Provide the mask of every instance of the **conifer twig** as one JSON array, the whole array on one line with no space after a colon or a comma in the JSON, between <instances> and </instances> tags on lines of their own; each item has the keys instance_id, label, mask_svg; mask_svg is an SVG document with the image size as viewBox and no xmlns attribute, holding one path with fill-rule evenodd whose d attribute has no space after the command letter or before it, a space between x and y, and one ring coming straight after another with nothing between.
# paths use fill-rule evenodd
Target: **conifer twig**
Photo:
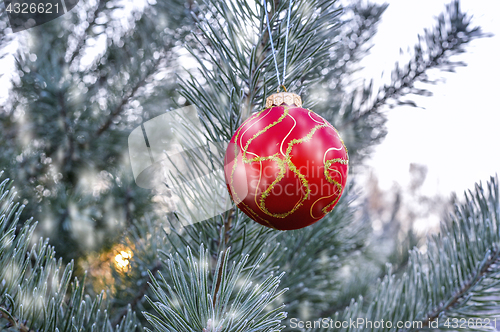
<instances>
[{"instance_id":1,"label":"conifer twig","mask_svg":"<svg viewBox=\"0 0 500 332\"><path fill-rule=\"evenodd\" d=\"M426 315L422 320L422 329L408 329L404 331L411 332L415 332L419 331L428 327L430 323L436 320L442 313L447 311L451 309L455 306L460 303L460 300L467 296L470 292L472 288L476 285L487 272L490 272L491 267L495 264L500 262L500 253L497 249L496 251L491 253L490 257L478 273L471 276L469 280L465 281L463 286L453 294L451 298L440 306L438 306Z\"/></svg>"},{"instance_id":2,"label":"conifer twig","mask_svg":"<svg viewBox=\"0 0 500 332\"><path fill-rule=\"evenodd\" d=\"M35 331L28 328L25 324L21 323L19 323L19 319L14 318L11 314L7 314L7 310L4 306L0 305L0 315L9 322L8 326L5 327L13 327L17 328L20 332L35 332Z\"/></svg>"},{"instance_id":3,"label":"conifer twig","mask_svg":"<svg viewBox=\"0 0 500 332\"><path fill-rule=\"evenodd\" d=\"M149 274L148 276L148 281L144 282L142 286L139 290L137 296L129 303L132 310L135 310L136 307L143 298L149 288L149 283L151 282L151 278ZM118 325L123 318L127 315L128 311L128 307L125 307L116 317L112 322L112 326L114 326ZM161 263L159 259L155 266L150 270L152 276L156 276L161 267Z\"/></svg>"},{"instance_id":4,"label":"conifer twig","mask_svg":"<svg viewBox=\"0 0 500 332\"><path fill-rule=\"evenodd\" d=\"M222 276L223 272L223 265L222 263L219 267L219 271L218 272L216 285L214 293L213 302L213 306L215 307L220 286ZM223 263L225 259L225 258L228 248L226 248L223 253L221 260Z\"/></svg>"}]
</instances>

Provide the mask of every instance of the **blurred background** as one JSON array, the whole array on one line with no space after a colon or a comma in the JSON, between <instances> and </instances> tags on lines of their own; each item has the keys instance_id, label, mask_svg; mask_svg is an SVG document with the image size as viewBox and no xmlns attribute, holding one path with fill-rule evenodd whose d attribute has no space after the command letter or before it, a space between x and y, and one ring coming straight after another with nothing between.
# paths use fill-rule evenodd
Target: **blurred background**
<instances>
[{"instance_id":1,"label":"blurred background","mask_svg":"<svg viewBox=\"0 0 500 332\"><path fill-rule=\"evenodd\" d=\"M430 79L436 80L435 84L419 83L433 94L429 97L416 95L411 98L419 107L403 106L387 110L387 136L374 150L367 162L362 175L373 201L373 207L401 201L400 220L414 219L415 230L422 232L436 229L442 216L449 209L442 202L448 202L455 192L459 198L478 181L485 182L500 171L500 156L496 151L500 142L500 105L498 101L500 65L496 59L500 51L500 22L494 14L500 12L500 2L484 0L475 1L463 0L461 4L463 11L473 16L473 22L494 35L487 38L472 40L466 52L455 57L454 61L462 61L467 65L454 68L455 72L435 70L429 72ZM389 5L383 15L369 55L362 60L363 70L358 73L360 80L364 77L374 78L377 86L390 81L390 73L396 61L403 63L407 62L406 50L417 42L417 35L422 33L422 27L430 27L447 1L395 1L388 1Z\"/></svg>"},{"instance_id":2,"label":"blurred background","mask_svg":"<svg viewBox=\"0 0 500 332\"><path fill-rule=\"evenodd\" d=\"M130 1L82 1L72 14L51 23L15 34L9 34L5 14L1 20L3 57L0 61L0 129L1 141L0 168L7 171L27 207L23 215L39 221L38 235L49 237L64 260L79 259L81 270L95 270L110 277L111 271L101 272L100 264L112 262L118 270L126 270L135 244L123 239L123 231L136 219L151 215L161 215L173 211L168 197L137 187L131 173L126 141L131 130L169 109L185 105L187 100L177 92L176 75L187 75L183 68L193 66L185 46L202 53L190 32L196 29L190 13L200 15L193 1L134 3ZM479 181L485 181L500 169L500 158L496 147L500 143L498 94L500 67L497 59L500 49L500 21L496 16L500 9L500 1L461 0L462 10L473 16L472 24L491 36L470 40L465 52L452 57L456 64L449 67L452 73L437 67L427 70L427 82L416 82L414 86L427 91L406 97L411 105L381 106L387 134L375 134L366 142L346 136L346 143L352 154L358 191L362 197L364 214L369 215L375 236L388 237L395 233L405 240L409 231L422 235L435 231L440 221L449 212L456 193L459 199ZM345 21L367 22L366 35L353 37L354 27L347 25L339 34L338 53L352 49L350 57L329 71L339 105L334 105L335 113L341 106L344 93L350 93L373 79L373 90L391 83L395 63L405 64L410 60L413 48L425 28L432 28L448 1L425 0L383 1L346 1ZM360 153L357 145L369 145L371 153ZM350 78L344 86L336 76ZM358 37L362 40L352 47L350 43Z\"/></svg>"}]
</instances>

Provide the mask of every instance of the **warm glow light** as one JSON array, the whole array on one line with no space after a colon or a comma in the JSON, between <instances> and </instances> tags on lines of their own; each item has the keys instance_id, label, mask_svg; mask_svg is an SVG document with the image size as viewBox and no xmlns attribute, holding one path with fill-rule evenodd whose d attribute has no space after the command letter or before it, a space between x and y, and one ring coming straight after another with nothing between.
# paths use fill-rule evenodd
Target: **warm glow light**
<instances>
[{"instance_id":1,"label":"warm glow light","mask_svg":"<svg viewBox=\"0 0 500 332\"><path fill-rule=\"evenodd\" d=\"M129 267L130 261L129 261L132 257L132 251L128 249L124 249L126 250L121 250L115 257L115 265L118 269L123 270L127 270Z\"/></svg>"}]
</instances>

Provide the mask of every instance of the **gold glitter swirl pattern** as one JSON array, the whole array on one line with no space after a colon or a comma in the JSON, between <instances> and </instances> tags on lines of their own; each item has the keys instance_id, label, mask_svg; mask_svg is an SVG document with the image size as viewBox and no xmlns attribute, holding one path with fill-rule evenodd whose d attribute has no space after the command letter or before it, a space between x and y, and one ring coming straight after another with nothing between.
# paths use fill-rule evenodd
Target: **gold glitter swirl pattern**
<instances>
[{"instance_id":1,"label":"gold glitter swirl pattern","mask_svg":"<svg viewBox=\"0 0 500 332\"><path fill-rule=\"evenodd\" d=\"M238 197L237 191L236 190L234 186L234 172L236 171L237 165L238 148L237 141L238 143L238 138L240 135L241 129L245 127L246 124L258 117L259 117L262 112L258 112L260 113L255 114L248 119L244 121L238 130L235 137L234 152L235 159L234 159L232 168L230 185L236 204L239 204L243 199ZM242 137L251 127L260 121L261 121L270 113L271 109L269 109L267 114L265 115L246 129L241 136ZM243 149L241 146L241 137L240 139L240 147Z\"/></svg>"}]
</instances>

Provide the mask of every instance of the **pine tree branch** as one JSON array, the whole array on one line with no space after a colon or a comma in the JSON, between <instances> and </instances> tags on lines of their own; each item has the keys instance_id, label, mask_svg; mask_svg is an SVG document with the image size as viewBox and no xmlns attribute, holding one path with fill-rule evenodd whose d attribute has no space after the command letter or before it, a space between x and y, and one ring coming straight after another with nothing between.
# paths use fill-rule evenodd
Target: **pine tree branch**
<instances>
[{"instance_id":1,"label":"pine tree branch","mask_svg":"<svg viewBox=\"0 0 500 332\"><path fill-rule=\"evenodd\" d=\"M152 278L155 278L161 267L161 262L157 260L157 264L149 271L151 272L148 276L147 280L141 287L137 293L136 297L132 299L132 300L129 304L130 308L135 311L138 305L144 297L149 289L149 286L152 281ZM127 314L129 312L129 308L125 307L116 317L111 324L114 326L118 325Z\"/></svg>"},{"instance_id":2,"label":"pine tree branch","mask_svg":"<svg viewBox=\"0 0 500 332\"><path fill-rule=\"evenodd\" d=\"M139 88L141 88L145 83L148 77L154 73L150 72L150 74L145 76L134 85L132 89L123 96L120 102L114 109L110 114L105 122L99 128L91 138L95 139L101 136L110 126L115 118L124 110L124 106L130 101L130 99L134 97Z\"/></svg>"},{"instance_id":3,"label":"pine tree branch","mask_svg":"<svg viewBox=\"0 0 500 332\"><path fill-rule=\"evenodd\" d=\"M265 79L257 72L263 65L265 60L268 58L271 53L271 49L265 47L270 41L269 31L266 25L268 23L264 23L261 41L259 45L256 45L257 49L256 53L255 62L252 66L250 71L248 80L245 81L249 92L245 94L246 96L243 104L246 105L243 109L241 120L243 121L249 117L255 102L254 98L258 94L259 88L264 83ZM262 8L265 12L264 15L267 15L270 23L274 15L273 9L278 9L280 5L280 0L274 0L274 5L268 13L267 8Z\"/></svg>"},{"instance_id":4,"label":"pine tree branch","mask_svg":"<svg viewBox=\"0 0 500 332\"><path fill-rule=\"evenodd\" d=\"M30 329L24 324L19 322L19 319L17 319L9 313L8 315L8 310L2 305L0 305L0 315L9 322L9 325L5 326L6 328L10 328L12 327L18 329L18 331L23 332L34 332L36 331Z\"/></svg>"},{"instance_id":5,"label":"pine tree branch","mask_svg":"<svg viewBox=\"0 0 500 332\"><path fill-rule=\"evenodd\" d=\"M458 0L454 0L452 3L446 6L448 18L442 13L438 18L438 23L436 28L431 32L425 29L425 38L427 45L427 54L424 54L420 41L414 48L414 54L410 62L402 70L396 63L396 69L392 72L393 80L390 85L386 85L380 90L375 99L365 111L359 111L356 115L349 118L341 124L344 126L352 125L362 120L366 120L369 116L378 112L380 108L384 105L391 99L397 99L409 93L413 93L422 94L422 90L414 89L414 84L419 81L426 81L426 72L434 68L439 68L445 65L453 66L458 64L449 61L450 56L463 52L463 46L472 40L477 38L490 36L487 34L482 33L479 27L470 28L470 17L461 12ZM360 106L367 107L368 99L371 93L371 87L367 87L363 93L364 96ZM400 104L407 104L415 106L414 102L400 102Z\"/></svg>"},{"instance_id":6,"label":"pine tree branch","mask_svg":"<svg viewBox=\"0 0 500 332\"><path fill-rule=\"evenodd\" d=\"M395 99L403 95L403 92L414 85L427 71L438 66L439 60L444 58L447 51L452 50L452 48L442 48L438 54L430 59L421 69L417 69L414 73L410 71L405 72L403 76L399 79L404 83L397 88L395 88L393 83L391 86L385 86L383 89L384 92L382 97L377 96L377 97L369 109L363 112L343 123L344 127L365 119L370 115L379 111L380 108L390 99Z\"/></svg>"},{"instance_id":7,"label":"pine tree branch","mask_svg":"<svg viewBox=\"0 0 500 332\"><path fill-rule=\"evenodd\" d=\"M474 192L469 191L465 198L465 202L457 206L449 221L442 223L440 234L428 239L426 244L427 250L424 254L416 248L410 251L410 257L407 271L399 280L390 272L379 284L365 313L361 311L363 300L351 303L338 320L354 319L365 316L365 321L392 321L396 316L398 321L422 322L404 330L414 332L430 327L431 323L439 318L438 330L448 330L445 319L457 317L462 319L482 317L486 317L497 314L500 303L500 299L491 295L498 293L500 278L500 232L500 196L498 178L491 177L487 185L488 190L486 194L481 184L477 185ZM368 332L378 330L374 327L358 326L356 330Z\"/></svg>"},{"instance_id":8,"label":"pine tree branch","mask_svg":"<svg viewBox=\"0 0 500 332\"><path fill-rule=\"evenodd\" d=\"M200 63L199 76L191 75L189 80L181 80L182 94L189 102L197 106L202 119L214 126L207 125L207 131L212 135L206 139L218 138L222 140L229 140L237 126L262 104L268 91L277 87L277 80L265 15L268 15L272 29L272 33L279 64L283 62L286 27L286 14L289 2L269 0L271 10L263 7L261 2L256 3L255 10L250 11L245 6L245 2L219 1L206 1L210 8L209 19L199 18L198 24L203 38L195 35L205 53L190 52ZM327 62L327 54L336 34L336 19L339 13L334 1L301 1L294 2L291 13L290 26L287 81L290 85L295 84L299 78L317 75L316 69ZM263 246L272 252L261 271L272 271L277 265L288 266L288 261L277 263L276 253L293 253L296 243L285 249L274 241L279 235L274 232L258 232L263 228L253 227L253 223L247 223L248 218L241 213L231 224L234 233L229 242L236 252L252 253L251 258L255 259ZM227 215L216 219L216 233L206 229L205 223L194 224L187 232L179 235L188 243L213 243L216 237L215 246L210 247L212 256L218 256L223 249L226 237ZM326 241L311 245L312 254L316 254L327 246L326 239L332 239L332 228L314 234L314 240ZM311 283L320 278L309 278L313 272L301 277L300 272L294 271L288 284L293 285L293 279L307 279ZM297 259L300 271L319 262L315 260L309 263L302 256ZM325 252L341 253L344 248L340 243L336 250L328 248ZM310 78L300 87L306 87L312 84ZM320 270L324 265L316 264L314 271ZM346 234L346 238L351 241L351 234ZM211 271L215 274L219 271Z\"/></svg>"},{"instance_id":9,"label":"pine tree branch","mask_svg":"<svg viewBox=\"0 0 500 332\"><path fill-rule=\"evenodd\" d=\"M72 165L71 165L73 157L74 151L74 142L73 135L71 132L72 130L66 109L65 97L65 93L63 91L59 91L57 95L60 111L61 119L63 123L67 141L68 143L68 147L66 151L65 155L63 159L63 163L65 178L69 176L68 172L72 171ZM69 180L74 180L73 178Z\"/></svg>"},{"instance_id":10,"label":"pine tree branch","mask_svg":"<svg viewBox=\"0 0 500 332\"><path fill-rule=\"evenodd\" d=\"M160 272L160 282L153 278L151 285L153 293L158 300L153 302L148 296L148 301L156 312L152 313L144 312L145 316L157 332L177 332L200 331L212 332L227 331L259 331L278 332L284 327L279 324L286 316L283 310L284 306L272 307L271 305L286 290L278 291L279 282L283 275L275 276L271 275L263 279L255 277L258 264L262 262L262 254L254 265L248 264L248 254L229 264L229 249L218 257L215 271L216 275L212 277L209 269L210 253L200 245L199 258L195 258L188 246L185 259L181 259L177 253L168 255L164 252L160 253L168 258L167 264L171 282L167 281ZM219 287L215 287L221 273ZM252 281L258 282L254 287Z\"/></svg>"},{"instance_id":11,"label":"pine tree branch","mask_svg":"<svg viewBox=\"0 0 500 332\"><path fill-rule=\"evenodd\" d=\"M127 225L130 226L132 222L132 212L130 208L130 205L132 201L132 189L129 185L126 190L125 197L124 201L125 219Z\"/></svg>"},{"instance_id":12,"label":"pine tree branch","mask_svg":"<svg viewBox=\"0 0 500 332\"><path fill-rule=\"evenodd\" d=\"M223 275L223 265L220 265L218 270L217 277L214 294L213 300L213 304L214 308L216 306L217 298L218 295L222 277ZM227 248L223 251L222 256L222 261L224 261L228 250Z\"/></svg>"},{"instance_id":13,"label":"pine tree branch","mask_svg":"<svg viewBox=\"0 0 500 332\"><path fill-rule=\"evenodd\" d=\"M132 88L123 96L118 104L114 109L108 116L106 121L101 125L94 135L89 137L89 140L95 139L101 136L105 131L109 129L114 119L124 111L124 106L128 104L136 95L137 91L146 84L147 80L157 73L157 69L161 66L162 61L167 58L167 53L165 50L158 58L153 61L153 65L149 68L148 72L138 81L134 84ZM84 147L85 143L82 143L80 145Z\"/></svg>"},{"instance_id":14,"label":"pine tree branch","mask_svg":"<svg viewBox=\"0 0 500 332\"><path fill-rule=\"evenodd\" d=\"M225 222L224 223L224 243L226 247L228 243L230 238L231 224L234 217L235 212L235 208L233 206L228 212L228 216Z\"/></svg>"},{"instance_id":15,"label":"pine tree branch","mask_svg":"<svg viewBox=\"0 0 500 332\"><path fill-rule=\"evenodd\" d=\"M92 30L96 24L96 20L100 13L103 12L106 7L106 4L110 1L104 0L98 0L97 5L92 13L92 15L88 14L86 24L87 22L87 27L79 38L77 44L68 61L68 65L71 66L76 57L79 56L86 42L91 35Z\"/></svg>"},{"instance_id":16,"label":"pine tree branch","mask_svg":"<svg viewBox=\"0 0 500 332\"><path fill-rule=\"evenodd\" d=\"M235 211L234 207L227 212L227 216L224 220L224 224L221 228L222 232L223 244L224 249L222 253L222 260L224 261L226 254L228 251L228 244L230 237L231 224ZM219 293L219 289L223 273L222 269L222 265L220 265L219 270L217 274L217 278L214 295L213 302L214 307L217 300L217 294ZM214 240L218 242L218 238ZM220 243L218 246L219 247Z\"/></svg>"},{"instance_id":17,"label":"pine tree branch","mask_svg":"<svg viewBox=\"0 0 500 332\"><path fill-rule=\"evenodd\" d=\"M24 207L15 202L16 193L8 189L8 180L4 180L0 185L0 281L0 301L0 320L6 320L8 324L22 332L49 331L66 331L70 330L87 331L95 330L111 332L115 331L110 325L102 293L94 299L84 293L84 289L76 278L71 284L71 279L73 272L73 261L63 268L61 259L56 260L54 248L48 245L48 241L43 239L34 245L30 245L36 225L29 220L22 226L20 230L16 231L20 215ZM134 314L130 313L121 320L117 332L135 332L137 328L136 318Z\"/></svg>"},{"instance_id":18,"label":"pine tree branch","mask_svg":"<svg viewBox=\"0 0 500 332\"><path fill-rule=\"evenodd\" d=\"M0 313L2 317L8 321L10 325L5 327L13 327L17 326L16 320L11 314L7 314L8 311L7 310L3 305L0 305Z\"/></svg>"},{"instance_id":19,"label":"pine tree branch","mask_svg":"<svg viewBox=\"0 0 500 332\"><path fill-rule=\"evenodd\" d=\"M479 271L475 272L463 285L462 288L458 289L454 294L441 305L436 307L435 309L431 311L421 320L422 324L422 329L409 329L403 330L409 332L416 332L427 328L431 322L435 321L442 314L454 309L455 306L461 304L461 301L468 301L467 296L471 293L474 286L478 285L487 274L493 272L493 265L500 263L500 251L495 248L491 252L490 256Z\"/></svg>"}]
</instances>

